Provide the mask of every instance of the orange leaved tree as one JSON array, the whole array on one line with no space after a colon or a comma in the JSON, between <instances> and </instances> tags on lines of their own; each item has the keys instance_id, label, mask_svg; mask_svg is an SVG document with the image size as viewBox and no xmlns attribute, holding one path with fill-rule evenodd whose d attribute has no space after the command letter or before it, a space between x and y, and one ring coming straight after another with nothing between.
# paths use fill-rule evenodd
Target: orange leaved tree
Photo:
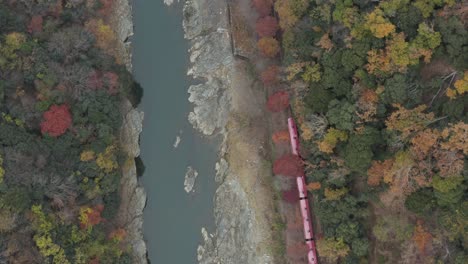
<instances>
[{"instance_id":1,"label":"orange leaved tree","mask_svg":"<svg viewBox=\"0 0 468 264\"><path fill-rule=\"evenodd\" d=\"M266 86L272 85L277 83L279 79L278 76L280 71L278 66L274 65L272 65L262 72L260 78L263 84Z\"/></svg>"},{"instance_id":2,"label":"orange leaved tree","mask_svg":"<svg viewBox=\"0 0 468 264\"><path fill-rule=\"evenodd\" d=\"M275 39L271 37L266 37L262 38L258 41L257 46L260 52L263 56L272 58L276 56L279 52L280 51L280 47L279 42Z\"/></svg>"},{"instance_id":3,"label":"orange leaved tree","mask_svg":"<svg viewBox=\"0 0 468 264\"><path fill-rule=\"evenodd\" d=\"M278 144L284 142L289 142L290 138L289 132L288 130L285 130L276 132L272 135L272 139L275 144Z\"/></svg>"}]
</instances>

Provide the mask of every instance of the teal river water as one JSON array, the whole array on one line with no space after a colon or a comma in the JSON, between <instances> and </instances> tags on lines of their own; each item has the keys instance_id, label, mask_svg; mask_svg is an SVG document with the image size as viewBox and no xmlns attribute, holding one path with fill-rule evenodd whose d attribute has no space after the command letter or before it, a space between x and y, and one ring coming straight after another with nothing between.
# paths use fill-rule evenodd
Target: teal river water
<instances>
[{"instance_id":1,"label":"teal river water","mask_svg":"<svg viewBox=\"0 0 468 264\"><path fill-rule=\"evenodd\" d=\"M148 201L144 216L144 231L149 253L149 258L152 264L196 264L196 249L201 239L201 227L206 226L212 229L213 221L212 212L215 187L214 178L217 147L213 142L202 137L193 130L186 118L191 107L189 103L187 90L191 81L186 75L189 64L187 51L189 43L183 38L182 19L182 8L180 4L169 7L164 6L161 0L135 0L133 5L134 11L135 35L133 39L133 69L137 80L144 89L144 96L140 107L145 113L144 128L141 139L141 155L146 167L142 180L148 195ZM194 193L188 194L183 189L184 176L188 165L199 171ZM177 150L172 147L178 134L182 138Z\"/></svg>"}]
</instances>

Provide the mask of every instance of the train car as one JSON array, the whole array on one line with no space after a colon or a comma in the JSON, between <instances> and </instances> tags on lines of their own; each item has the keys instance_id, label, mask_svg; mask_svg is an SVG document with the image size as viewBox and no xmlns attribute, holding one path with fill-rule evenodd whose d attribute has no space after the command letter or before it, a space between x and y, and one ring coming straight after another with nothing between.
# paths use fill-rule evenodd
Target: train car
<instances>
[{"instance_id":1,"label":"train car","mask_svg":"<svg viewBox=\"0 0 468 264\"><path fill-rule=\"evenodd\" d=\"M316 247L314 239L314 233L313 229L312 220L310 216L310 209L307 194L306 184L304 175L300 177L296 177L299 195L299 200L302 219L303 219L304 237L308 250L308 254L307 256L309 264L317 264Z\"/></svg>"},{"instance_id":2,"label":"train car","mask_svg":"<svg viewBox=\"0 0 468 264\"><path fill-rule=\"evenodd\" d=\"M298 189L300 208L301 214L303 221L304 237L308 250L307 256L308 264L318 264L318 261L316 251L316 247L314 237L314 233L307 192L305 177L304 172L302 175L296 178L296 182ZM291 149L293 154L299 156L299 140L296 126L294 120L290 117L288 120L288 132L289 130Z\"/></svg>"},{"instance_id":3,"label":"train car","mask_svg":"<svg viewBox=\"0 0 468 264\"><path fill-rule=\"evenodd\" d=\"M318 261L316 253L316 248L315 241L313 240L309 241L307 241L306 244L308 248L308 252L307 256L308 262L310 264L318 264Z\"/></svg>"},{"instance_id":4,"label":"train car","mask_svg":"<svg viewBox=\"0 0 468 264\"><path fill-rule=\"evenodd\" d=\"M292 152L294 155L298 155L299 157L299 141L298 136L297 129L295 125L294 121L291 117L289 118L288 119L288 129L290 137L290 141Z\"/></svg>"}]
</instances>

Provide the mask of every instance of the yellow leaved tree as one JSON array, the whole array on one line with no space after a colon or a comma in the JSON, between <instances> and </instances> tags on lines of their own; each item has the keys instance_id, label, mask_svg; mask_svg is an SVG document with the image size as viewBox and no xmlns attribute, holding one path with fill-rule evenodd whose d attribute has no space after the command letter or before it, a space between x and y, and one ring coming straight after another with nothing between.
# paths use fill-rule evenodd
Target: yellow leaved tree
<instances>
[{"instance_id":1,"label":"yellow leaved tree","mask_svg":"<svg viewBox=\"0 0 468 264\"><path fill-rule=\"evenodd\" d=\"M98 154L97 156L96 163L100 169L104 170L107 174L118 168L118 166L117 159L115 155L116 147L114 146L108 146L105 150L104 152Z\"/></svg>"},{"instance_id":2,"label":"yellow leaved tree","mask_svg":"<svg viewBox=\"0 0 468 264\"><path fill-rule=\"evenodd\" d=\"M374 36L378 38L382 38L386 37L395 32L396 27L387 19L384 16L384 14L382 10L378 8L377 7L374 11L366 15L365 19L365 23L364 25Z\"/></svg>"}]
</instances>

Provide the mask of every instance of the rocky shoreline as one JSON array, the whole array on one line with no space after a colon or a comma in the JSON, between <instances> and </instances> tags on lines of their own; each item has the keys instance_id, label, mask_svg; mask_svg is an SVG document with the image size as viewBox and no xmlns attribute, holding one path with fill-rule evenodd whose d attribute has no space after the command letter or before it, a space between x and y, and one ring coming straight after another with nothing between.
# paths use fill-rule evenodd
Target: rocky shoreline
<instances>
[{"instance_id":1,"label":"rocky shoreline","mask_svg":"<svg viewBox=\"0 0 468 264\"><path fill-rule=\"evenodd\" d=\"M236 115L234 115L239 99L234 91L238 85L232 78L247 74L238 68L242 63L232 53L228 8L226 0L186 0L184 6L184 19L183 23L185 34L191 45L189 52L192 66L187 73L195 79L203 81L199 84L190 86L188 91L190 95L189 100L194 105L194 109L189 115L189 120L194 127L205 135L220 134L223 138L223 142L220 148L220 160L216 165L216 182L220 184L215 195L214 213L216 229L215 234L208 234L205 228L201 230L204 243L198 247L198 263L203 264L212 264L216 263L227 264L269 264L278 263L273 254L270 246L273 239L271 224L273 209L272 197L268 197L268 185L263 183L258 184L258 180L262 180L269 173L270 167L261 166L263 161L259 153L260 146L256 144L246 144L245 150L249 152L245 157L238 146L244 144L245 137L237 137L240 133L249 138L254 131L239 133L239 122L235 121ZM252 158L254 163L252 168L247 171L242 168L250 166L245 159ZM252 191L258 185L260 192ZM260 118L262 114L254 110ZM256 97L262 98L263 94Z\"/></svg>"},{"instance_id":2,"label":"rocky shoreline","mask_svg":"<svg viewBox=\"0 0 468 264\"><path fill-rule=\"evenodd\" d=\"M146 203L146 192L139 182L135 160L140 154L139 138L143 125L144 113L134 108L128 100L124 100L120 106L123 120L120 135L120 143L122 148L127 155L127 159L125 163L122 167L121 190L121 203L117 218L118 224L126 229L127 233L126 241L131 246L133 263L142 264L147 264L147 249L143 234L143 213ZM133 23L132 6L130 0L115 0L114 7L110 20L111 25L119 40L119 50L122 57L122 61L130 72L132 71L132 61L131 44L130 39L133 34Z\"/></svg>"},{"instance_id":3,"label":"rocky shoreline","mask_svg":"<svg viewBox=\"0 0 468 264\"><path fill-rule=\"evenodd\" d=\"M211 135L216 132L221 132L225 127L228 119L229 107L229 99L227 91L231 85L230 74L234 60L231 52L230 39L228 28L227 12L224 0L187 0L184 5L184 16L183 25L185 33L185 38L189 40L191 47L189 50L190 56L190 61L193 66L187 73L195 79L206 80L199 84L190 86L188 90L190 95L189 101L194 104L194 108L188 117L191 124L205 135Z\"/></svg>"},{"instance_id":4,"label":"rocky shoreline","mask_svg":"<svg viewBox=\"0 0 468 264\"><path fill-rule=\"evenodd\" d=\"M231 38L229 30L229 19L227 3L223 0L186 0L184 6L184 17L183 24L186 38L191 43L190 58L192 65L188 72L194 79L203 80L200 84L189 86L189 100L195 107L188 117L191 124L205 135L221 135L224 139L220 149L220 160L216 165L216 182L220 184L215 195L215 206L214 211L216 230L214 234L209 234L204 228L201 230L204 243L198 247L198 263L203 264L248 264L252 263L273 264L278 263L271 251L267 246L272 236L268 220L272 218L267 211L272 211L270 207L259 209L256 199L265 200L265 198L249 191L253 184L243 180L243 173L231 157L239 153L233 146L240 139L233 139L234 128L228 124L233 122L233 88L232 77L239 74L236 59L232 53ZM144 114L133 108L127 100L121 106L123 121L120 138L121 145L129 157L122 168L121 193L121 206L119 210L119 222L128 232L127 241L133 250L133 263L147 264L147 250L143 235L143 211L146 204L146 194L138 180L134 159L140 155L139 140ZM130 38L133 34L132 10L130 0L116 0L112 22L121 44L121 54L127 67L131 72L131 45ZM265 201L259 203L270 204Z\"/></svg>"}]
</instances>

